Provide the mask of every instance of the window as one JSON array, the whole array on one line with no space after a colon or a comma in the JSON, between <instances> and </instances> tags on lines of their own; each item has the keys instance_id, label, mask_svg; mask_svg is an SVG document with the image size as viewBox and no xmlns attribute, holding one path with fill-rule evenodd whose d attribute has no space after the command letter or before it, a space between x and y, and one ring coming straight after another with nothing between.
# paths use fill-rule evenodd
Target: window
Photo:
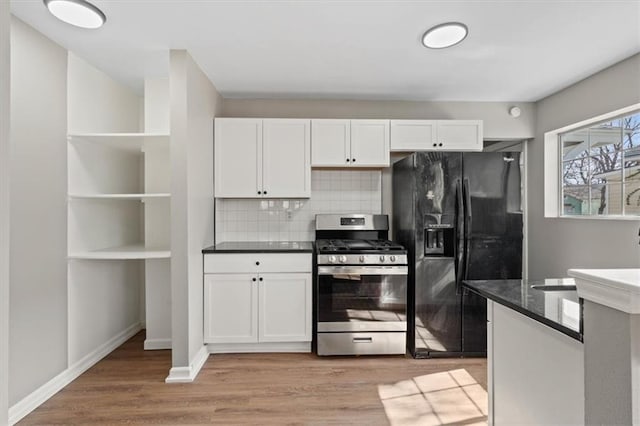
<instances>
[{"instance_id":1,"label":"window","mask_svg":"<svg viewBox=\"0 0 640 426\"><path fill-rule=\"evenodd\" d=\"M640 216L640 110L633 113L559 134L561 195L560 204L562 216Z\"/></svg>"}]
</instances>

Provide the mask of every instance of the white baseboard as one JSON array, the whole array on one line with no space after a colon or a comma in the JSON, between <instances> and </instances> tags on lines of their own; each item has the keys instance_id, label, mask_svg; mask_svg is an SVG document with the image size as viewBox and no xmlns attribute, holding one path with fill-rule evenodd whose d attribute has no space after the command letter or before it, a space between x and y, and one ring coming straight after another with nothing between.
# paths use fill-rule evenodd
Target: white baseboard
<instances>
[{"instance_id":1,"label":"white baseboard","mask_svg":"<svg viewBox=\"0 0 640 426\"><path fill-rule=\"evenodd\" d=\"M146 339L144 342L144 350L159 350L172 349L172 342L170 338L168 339Z\"/></svg>"},{"instance_id":2,"label":"white baseboard","mask_svg":"<svg viewBox=\"0 0 640 426\"><path fill-rule=\"evenodd\" d=\"M18 422L35 409L62 389L103 358L136 334L142 329L141 324L137 323L132 325L69 367L37 389L9 408L9 424L13 425Z\"/></svg>"},{"instance_id":3,"label":"white baseboard","mask_svg":"<svg viewBox=\"0 0 640 426\"><path fill-rule=\"evenodd\" d=\"M311 352L311 342L285 342L283 343L245 343L223 344L206 344L207 348L210 354L227 353L267 353L271 352L278 353L307 353Z\"/></svg>"},{"instance_id":4,"label":"white baseboard","mask_svg":"<svg viewBox=\"0 0 640 426\"><path fill-rule=\"evenodd\" d=\"M192 361L188 367L174 367L170 369L169 375L165 380L166 383L189 383L193 382L208 358L209 354L205 345L203 346L194 357Z\"/></svg>"}]
</instances>

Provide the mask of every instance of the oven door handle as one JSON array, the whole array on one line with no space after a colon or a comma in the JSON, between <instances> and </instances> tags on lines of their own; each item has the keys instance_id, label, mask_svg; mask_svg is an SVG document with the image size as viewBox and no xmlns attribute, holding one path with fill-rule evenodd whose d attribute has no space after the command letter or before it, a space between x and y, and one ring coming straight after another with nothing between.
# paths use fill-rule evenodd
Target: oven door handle
<instances>
[{"instance_id":1,"label":"oven door handle","mask_svg":"<svg viewBox=\"0 0 640 426\"><path fill-rule=\"evenodd\" d=\"M408 275L408 266L318 266L318 275Z\"/></svg>"}]
</instances>

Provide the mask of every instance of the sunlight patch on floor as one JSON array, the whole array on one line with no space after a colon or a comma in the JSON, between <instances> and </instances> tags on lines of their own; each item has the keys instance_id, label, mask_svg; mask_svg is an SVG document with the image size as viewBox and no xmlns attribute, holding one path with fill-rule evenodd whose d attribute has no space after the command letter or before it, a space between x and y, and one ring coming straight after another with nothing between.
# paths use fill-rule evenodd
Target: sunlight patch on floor
<instances>
[{"instance_id":1,"label":"sunlight patch on floor","mask_svg":"<svg viewBox=\"0 0 640 426\"><path fill-rule=\"evenodd\" d=\"M428 349L436 351L446 351L446 349L429 330L425 327L420 319L416 317L416 347Z\"/></svg>"},{"instance_id":2,"label":"sunlight patch on floor","mask_svg":"<svg viewBox=\"0 0 640 426\"><path fill-rule=\"evenodd\" d=\"M391 426L398 426L479 425L487 425L486 418L488 411L488 394L465 369L457 369L448 371L419 376L392 384L383 384L378 386L378 392Z\"/></svg>"}]
</instances>

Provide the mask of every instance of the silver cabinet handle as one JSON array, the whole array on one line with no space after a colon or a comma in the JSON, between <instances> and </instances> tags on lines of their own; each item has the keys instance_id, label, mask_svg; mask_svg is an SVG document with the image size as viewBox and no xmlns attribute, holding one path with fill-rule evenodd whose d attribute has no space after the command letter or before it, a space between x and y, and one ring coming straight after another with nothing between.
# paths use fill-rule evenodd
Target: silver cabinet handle
<instances>
[{"instance_id":1,"label":"silver cabinet handle","mask_svg":"<svg viewBox=\"0 0 640 426\"><path fill-rule=\"evenodd\" d=\"M373 342L373 338L371 337L354 337L353 339L353 343L371 343Z\"/></svg>"}]
</instances>

